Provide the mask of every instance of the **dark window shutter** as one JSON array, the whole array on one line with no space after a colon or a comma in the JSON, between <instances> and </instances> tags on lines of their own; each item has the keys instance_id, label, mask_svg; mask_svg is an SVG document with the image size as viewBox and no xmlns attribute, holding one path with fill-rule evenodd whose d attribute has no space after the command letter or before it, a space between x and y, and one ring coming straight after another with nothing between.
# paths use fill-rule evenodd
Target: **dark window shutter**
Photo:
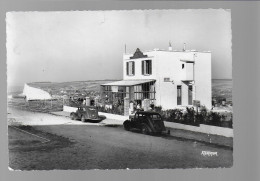
<instances>
[{"instance_id":1,"label":"dark window shutter","mask_svg":"<svg viewBox=\"0 0 260 181\"><path fill-rule=\"evenodd\" d=\"M135 75L135 62L132 62L132 75Z\"/></svg>"},{"instance_id":2,"label":"dark window shutter","mask_svg":"<svg viewBox=\"0 0 260 181\"><path fill-rule=\"evenodd\" d=\"M149 60L149 74L152 74L152 60Z\"/></svg>"},{"instance_id":3,"label":"dark window shutter","mask_svg":"<svg viewBox=\"0 0 260 181\"><path fill-rule=\"evenodd\" d=\"M144 65L145 61L142 61L142 75L144 75Z\"/></svg>"},{"instance_id":4,"label":"dark window shutter","mask_svg":"<svg viewBox=\"0 0 260 181\"><path fill-rule=\"evenodd\" d=\"M126 72L128 76L129 74L129 62L126 62Z\"/></svg>"}]
</instances>

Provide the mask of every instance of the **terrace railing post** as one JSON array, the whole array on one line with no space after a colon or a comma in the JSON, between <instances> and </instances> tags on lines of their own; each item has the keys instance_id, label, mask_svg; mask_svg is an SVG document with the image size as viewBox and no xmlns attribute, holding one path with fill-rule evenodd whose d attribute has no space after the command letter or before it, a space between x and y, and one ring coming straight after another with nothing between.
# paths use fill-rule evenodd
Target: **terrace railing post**
<instances>
[{"instance_id":1,"label":"terrace railing post","mask_svg":"<svg viewBox=\"0 0 260 181\"><path fill-rule=\"evenodd\" d=\"M148 111L150 106L150 100L148 99L144 99L143 102L143 107L144 111Z\"/></svg>"},{"instance_id":2,"label":"terrace railing post","mask_svg":"<svg viewBox=\"0 0 260 181\"><path fill-rule=\"evenodd\" d=\"M124 100L124 116L129 116L129 109L130 103L129 102L129 98L125 97Z\"/></svg>"}]
</instances>

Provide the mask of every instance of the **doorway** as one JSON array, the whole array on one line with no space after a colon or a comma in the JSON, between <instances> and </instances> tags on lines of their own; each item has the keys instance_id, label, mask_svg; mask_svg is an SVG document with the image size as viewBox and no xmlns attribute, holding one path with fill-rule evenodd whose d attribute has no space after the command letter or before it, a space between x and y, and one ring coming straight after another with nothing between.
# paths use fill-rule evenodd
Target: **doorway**
<instances>
[{"instance_id":1,"label":"doorway","mask_svg":"<svg viewBox=\"0 0 260 181\"><path fill-rule=\"evenodd\" d=\"M192 105L192 95L193 87L194 86L190 85L188 87L188 104L191 105Z\"/></svg>"},{"instance_id":2,"label":"doorway","mask_svg":"<svg viewBox=\"0 0 260 181\"><path fill-rule=\"evenodd\" d=\"M177 87L177 105L181 105L182 101L182 87L183 86L179 85Z\"/></svg>"}]
</instances>

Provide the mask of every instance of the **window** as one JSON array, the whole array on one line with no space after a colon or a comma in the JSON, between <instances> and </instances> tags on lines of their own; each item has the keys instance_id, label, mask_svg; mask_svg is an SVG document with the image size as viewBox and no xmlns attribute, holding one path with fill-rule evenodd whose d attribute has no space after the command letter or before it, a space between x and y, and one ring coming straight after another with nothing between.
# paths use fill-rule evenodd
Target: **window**
<instances>
[{"instance_id":1,"label":"window","mask_svg":"<svg viewBox=\"0 0 260 181\"><path fill-rule=\"evenodd\" d=\"M182 87L183 86L179 85L177 87L177 105L181 105L182 101Z\"/></svg>"},{"instance_id":2,"label":"window","mask_svg":"<svg viewBox=\"0 0 260 181\"><path fill-rule=\"evenodd\" d=\"M154 82L149 82L151 83L146 83L139 85L135 85L134 88L134 100L139 100L148 99L155 100L155 87Z\"/></svg>"},{"instance_id":3,"label":"window","mask_svg":"<svg viewBox=\"0 0 260 181\"><path fill-rule=\"evenodd\" d=\"M127 75L134 75L135 73L135 62L133 61L129 61L131 62L126 62L126 71Z\"/></svg>"},{"instance_id":4,"label":"window","mask_svg":"<svg viewBox=\"0 0 260 181\"><path fill-rule=\"evenodd\" d=\"M192 93L193 89L192 85L189 85L188 88L188 104L191 105L192 105Z\"/></svg>"},{"instance_id":5,"label":"window","mask_svg":"<svg viewBox=\"0 0 260 181\"><path fill-rule=\"evenodd\" d=\"M152 115L150 115L150 118L153 120L161 120L161 116L156 114Z\"/></svg>"},{"instance_id":6,"label":"window","mask_svg":"<svg viewBox=\"0 0 260 181\"><path fill-rule=\"evenodd\" d=\"M170 78L166 77L168 78L164 78L164 82L170 82Z\"/></svg>"},{"instance_id":7,"label":"window","mask_svg":"<svg viewBox=\"0 0 260 181\"><path fill-rule=\"evenodd\" d=\"M152 61L150 60L145 60L143 61L142 62L142 75L151 75L152 73Z\"/></svg>"},{"instance_id":8,"label":"window","mask_svg":"<svg viewBox=\"0 0 260 181\"><path fill-rule=\"evenodd\" d=\"M111 91L111 86L105 86L105 91Z\"/></svg>"}]
</instances>

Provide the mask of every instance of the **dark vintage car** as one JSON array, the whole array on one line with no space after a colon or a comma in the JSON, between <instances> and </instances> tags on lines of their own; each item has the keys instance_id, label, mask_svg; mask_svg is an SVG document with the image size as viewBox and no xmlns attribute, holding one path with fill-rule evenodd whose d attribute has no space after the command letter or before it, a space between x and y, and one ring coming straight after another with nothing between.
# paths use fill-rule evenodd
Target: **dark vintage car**
<instances>
[{"instance_id":1,"label":"dark vintage car","mask_svg":"<svg viewBox=\"0 0 260 181\"><path fill-rule=\"evenodd\" d=\"M70 118L73 120L78 120L78 119L82 121L83 122L87 121L86 120L90 122L99 122L103 120L103 117L102 117L98 115L98 111L96 107L94 106L81 106L79 107L78 107L77 111L70 114Z\"/></svg>"},{"instance_id":2,"label":"dark vintage car","mask_svg":"<svg viewBox=\"0 0 260 181\"><path fill-rule=\"evenodd\" d=\"M143 134L160 134L166 130L164 123L160 114L155 112L143 111L138 111L140 112L136 112L134 116L130 116L130 120L127 120L123 123L125 130L130 131L128 130L136 129L140 130Z\"/></svg>"}]
</instances>

